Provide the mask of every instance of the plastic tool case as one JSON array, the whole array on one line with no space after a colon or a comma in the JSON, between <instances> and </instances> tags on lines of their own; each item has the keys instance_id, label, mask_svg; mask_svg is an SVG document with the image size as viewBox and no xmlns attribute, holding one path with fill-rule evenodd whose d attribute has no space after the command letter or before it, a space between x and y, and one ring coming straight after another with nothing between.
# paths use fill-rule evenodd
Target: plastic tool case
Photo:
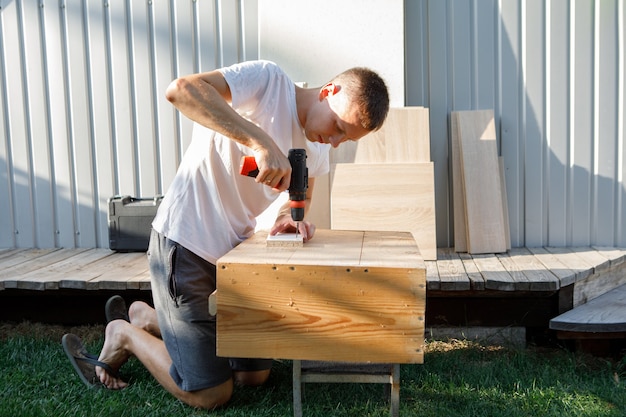
<instances>
[{"instance_id":1,"label":"plastic tool case","mask_svg":"<svg viewBox=\"0 0 626 417\"><path fill-rule=\"evenodd\" d=\"M129 196L115 196L108 199L109 215L108 221L109 239L109 246L111 250L122 252L136 252L147 251L148 247L151 229L151 224L155 216L162 199L162 195L152 198L136 198Z\"/></svg>"}]
</instances>

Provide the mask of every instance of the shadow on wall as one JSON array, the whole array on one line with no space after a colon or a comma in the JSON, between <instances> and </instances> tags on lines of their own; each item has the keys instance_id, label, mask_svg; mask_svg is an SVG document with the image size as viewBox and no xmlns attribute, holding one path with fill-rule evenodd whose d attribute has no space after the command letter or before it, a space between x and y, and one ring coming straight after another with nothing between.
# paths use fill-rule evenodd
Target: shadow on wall
<instances>
[{"instance_id":1,"label":"shadow on wall","mask_svg":"<svg viewBox=\"0 0 626 417\"><path fill-rule=\"evenodd\" d=\"M619 124L617 47L619 28L610 2L602 3L598 14L591 8L575 8L570 2L550 3L550 16L542 2L523 8L517 2L406 2L406 66L407 105L430 107L431 157L435 164L435 180L437 216L437 242L439 246L454 246L451 168L448 157L450 148L449 117L451 111L494 109L500 154L504 157L511 234L513 246L586 246L591 245L626 246L626 189L619 172L625 168L618 129ZM593 30L599 23L604 29L599 32ZM574 18L577 25L568 24Z\"/></svg>"},{"instance_id":2,"label":"shadow on wall","mask_svg":"<svg viewBox=\"0 0 626 417\"><path fill-rule=\"evenodd\" d=\"M0 203L0 248L43 248L62 247L66 248L85 247L109 247L107 222L108 218L107 202L108 197L99 197L100 210L90 205L81 201L91 202L95 199L92 195L82 195L77 199L72 194L69 187L51 183L48 179L34 178L23 170L15 168L5 158L0 158L0 194L6 196Z\"/></svg>"}]
</instances>

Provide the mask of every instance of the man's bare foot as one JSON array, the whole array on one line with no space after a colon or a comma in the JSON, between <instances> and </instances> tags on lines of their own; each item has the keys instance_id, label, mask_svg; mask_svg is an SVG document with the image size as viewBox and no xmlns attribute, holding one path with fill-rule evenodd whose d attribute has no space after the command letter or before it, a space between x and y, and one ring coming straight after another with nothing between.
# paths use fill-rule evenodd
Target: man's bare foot
<instances>
[{"instance_id":1,"label":"man's bare foot","mask_svg":"<svg viewBox=\"0 0 626 417\"><path fill-rule=\"evenodd\" d=\"M105 340L103 348L98 359L107 364L117 371L128 359L130 355L124 347L125 345L124 341L125 333L124 328L131 324L123 320L114 320L107 325L105 332ZM96 366L95 371L101 382L109 389L121 389L126 387L127 383L111 375L103 368Z\"/></svg>"}]
</instances>

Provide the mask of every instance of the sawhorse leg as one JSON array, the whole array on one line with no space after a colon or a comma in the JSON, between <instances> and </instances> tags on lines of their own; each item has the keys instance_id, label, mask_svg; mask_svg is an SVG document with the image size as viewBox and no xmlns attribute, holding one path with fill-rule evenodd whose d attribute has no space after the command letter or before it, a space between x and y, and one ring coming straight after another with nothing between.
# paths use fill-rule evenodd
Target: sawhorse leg
<instances>
[{"instance_id":1,"label":"sawhorse leg","mask_svg":"<svg viewBox=\"0 0 626 417\"><path fill-rule=\"evenodd\" d=\"M338 364L342 368L342 372L333 372L332 368L333 362L319 362L315 363L322 366L319 370L309 372L306 369L304 375L302 369L302 361L298 360L293 360L293 401L294 417L302 417L303 413L302 408L302 398L303 384L307 382L330 382L377 383L385 383L390 384L390 413L391 417L399 417L400 374L400 364L388 365L387 371L382 372L378 369L375 371L365 369L351 373L345 371L350 369L351 364ZM360 365L353 365L357 370ZM380 367L381 365L372 365L375 367Z\"/></svg>"}]
</instances>

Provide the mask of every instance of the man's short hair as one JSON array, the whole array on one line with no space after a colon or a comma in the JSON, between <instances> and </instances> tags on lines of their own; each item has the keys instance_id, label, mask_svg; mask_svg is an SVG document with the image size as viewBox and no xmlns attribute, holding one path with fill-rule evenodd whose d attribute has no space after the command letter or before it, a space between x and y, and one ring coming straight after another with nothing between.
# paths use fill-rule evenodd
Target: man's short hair
<instances>
[{"instance_id":1,"label":"man's short hair","mask_svg":"<svg viewBox=\"0 0 626 417\"><path fill-rule=\"evenodd\" d=\"M364 67L355 67L347 70L335 77L334 82L339 85L346 88L349 97L357 106L360 114L362 127L370 131L376 131L382 126L389 110L389 97L387 87L384 81L376 72Z\"/></svg>"}]
</instances>

